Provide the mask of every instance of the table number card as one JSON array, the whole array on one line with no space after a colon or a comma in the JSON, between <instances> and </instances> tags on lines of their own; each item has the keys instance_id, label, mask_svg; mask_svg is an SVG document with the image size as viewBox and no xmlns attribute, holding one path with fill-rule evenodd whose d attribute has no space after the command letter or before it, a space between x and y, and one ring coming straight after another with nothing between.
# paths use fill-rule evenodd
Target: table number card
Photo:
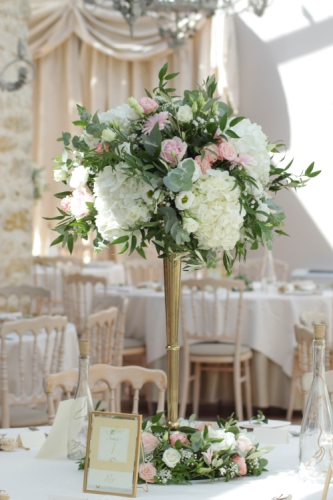
<instances>
[{"instance_id":1,"label":"table number card","mask_svg":"<svg viewBox=\"0 0 333 500\"><path fill-rule=\"evenodd\" d=\"M86 458L85 463L84 484L83 491L85 492L133 497L136 495L138 466L141 440L141 425L142 419L141 415L108 413L104 412L90 412Z\"/></svg>"}]
</instances>

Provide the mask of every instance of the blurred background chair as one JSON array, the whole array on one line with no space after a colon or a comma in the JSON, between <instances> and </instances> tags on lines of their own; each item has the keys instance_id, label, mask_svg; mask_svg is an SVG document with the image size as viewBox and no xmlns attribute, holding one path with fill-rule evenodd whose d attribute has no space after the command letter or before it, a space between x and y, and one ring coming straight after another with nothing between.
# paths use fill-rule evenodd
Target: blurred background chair
<instances>
[{"instance_id":1,"label":"blurred background chair","mask_svg":"<svg viewBox=\"0 0 333 500\"><path fill-rule=\"evenodd\" d=\"M165 397L165 392L167 388L167 378L165 372L158 370L149 369L136 366L118 367L102 364L91 365L89 372L89 380L91 391L102 382L107 385L109 394L108 399L109 406L108 410L114 412L120 412L121 408L117 406L116 390L122 382L128 382L133 387L133 400L132 413L139 413L139 395L140 391L145 384L150 383L154 384L158 390L158 396L157 413L164 411ZM50 426L53 423L55 415L54 398L55 391L59 386L67 397L73 395L78 379L78 370L73 369L57 374L50 374L44 378L44 387L47 399L48 406L48 422Z\"/></svg>"},{"instance_id":2,"label":"blurred background chair","mask_svg":"<svg viewBox=\"0 0 333 500\"><path fill-rule=\"evenodd\" d=\"M60 316L38 316L40 317L2 323L0 331L1 345L1 355L0 359L1 369L1 426L5 428L12 426L41 425L47 421L45 408L40 410L30 407L46 402L46 397L43 388L43 375L63 371L65 332L68 318ZM18 412L11 413L10 408L17 407ZM10 346L11 356L7 358L7 350Z\"/></svg>"},{"instance_id":3,"label":"blurred background chair","mask_svg":"<svg viewBox=\"0 0 333 500\"><path fill-rule=\"evenodd\" d=\"M301 387L303 399L303 412L304 412L306 405L313 378L313 374L312 372L308 372L304 374L303 375L301 379ZM327 386L331 404L331 405L333 409L333 370L330 370L325 372L325 378Z\"/></svg>"},{"instance_id":4,"label":"blurred background chair","mask_svg":"<svg viewBox=\"0 0 333 500\"><path fill-rule=\"evenodd\" d=\"M9 286L0 288L0 311L10 312L17 311L21 312L23 316L38 316L42 314L51 314L52 310L51 297L50 291L43 288L26 285L20 286Z\"/></svg>"},{"instance_id":5,"label":"blurred background chair","mask_svg":"<svg viewBox=\"0 0 333 500\"><path fill-rule=\"evenodd\" d=\"M105 278L88 275L74 274L64 276L64 299L65 311L69 321L75 324L77 330L78 336L83 335L86 329L88 316L93 312L93 304L95 303L97 295L101 299L105 298L107 287L107 281Z\"/></svg>"},{"instance_id":6,"label":"blurred background chair","mask_svg":"<svg viewBox=\"0 0 333 500\"><path fill-rule=\"evenodd\" d=\"M163 263L161 259L143 260L145 259L134 259L132 260L125 260L124 262L126 285L132 285L137 286L140 282L152 281L163 282Z\"/></svg>"},{"instance_id":7,"label":"blurred background chair","mask_svg":"<svg viewBox=\"0 0 333 500\"><path fill-rule=\"evenodd\" d=\"M233 266L233 276L241 275L245 275L250 281L260 282L262 278L262 272L263 262L264 262L262 258L252 258L254 259L249 259L245 262L236 261ZM273 261L275 273L277 281L287 281L289 268L288 263L283 261L274 259Z\"/></svg>"},{"instance_id":8,"label":"blurred background chair","mask_svg":"<svg viewBox=\"0 0 333 500\"><path fill-rule=\"evenodd\" d=\"M81 273L82 269L83 263L80 259L73 257L56 256L58 257L36 257L33 259L32 276L33 285L45 288L51 292L52 309L53 313L64 314L63 289L63 275L67 275L77 273Z\"/></svg>"},{"instance_id":9,"label":"blurred background chair","mask_svg":"<svg viewBox=\"0 0 333 500\"><path fill-rule=\"evenodd\" d=\"M89 316L87 321L86 336L89 343L89 350L90 364L93 365L98 363L111 364L114 358L115 340L115 334L118 311L116 307L111 307L111 308L94 313Z\"/></svg>"},{"instance_id":10,"label":"blurred background chair","mask_svg":"<svg viewBox=\"0 0 333 500\"><path fill-rule=\"evenodd\" d=\"M242 294L246 287L244 281L225 278L220 280L211 279L193 280L187 280L182 283L181 321L184 347L184 378L182 382L183 390L180 405L180 417L185 417L188 390L190 382L194 381L193 400L193 412L198 416L199 405L201 372L205 371L232 372L233 374L236 416L243 421L242 386L243 382L245 386L247 417L252 418L252 412L250 366L252 352L250 348L241 344L242 328ZM230 292L234 290L238 292L237 296L233 297L231 310ZM194 364L194 372L191 376L191 364Z\"/></svg>"}]
</instances>

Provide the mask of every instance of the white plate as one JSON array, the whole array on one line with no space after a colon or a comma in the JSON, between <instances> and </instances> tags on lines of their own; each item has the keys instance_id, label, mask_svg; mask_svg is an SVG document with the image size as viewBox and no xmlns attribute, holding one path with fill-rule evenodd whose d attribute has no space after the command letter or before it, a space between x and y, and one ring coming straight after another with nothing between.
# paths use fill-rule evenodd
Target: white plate
<instances>
[{"instance_id":1,"label":"white plate","mask_svg":"<svg viewBox=\"0 0 333 500\"><path fill-rule=\"evenodd\" d=\"M246 421L239 422L237 425L239 427L254 429L257 427L270 428L278 428L286 426L288 426L292 423L288 421L276 420L269 419L267 424L263 423L259 425L252 422Z\"/></svg>"}]
</instances>

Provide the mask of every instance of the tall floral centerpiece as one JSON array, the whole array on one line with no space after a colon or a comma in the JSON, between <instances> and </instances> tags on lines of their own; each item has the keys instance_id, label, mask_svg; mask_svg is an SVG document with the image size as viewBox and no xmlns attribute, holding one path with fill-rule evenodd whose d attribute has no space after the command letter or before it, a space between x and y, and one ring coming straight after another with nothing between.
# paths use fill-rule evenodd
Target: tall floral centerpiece
<instances>
[{"instance_id":1,"label":"tall floral centerpiece","mask_svg":"<svg viewBox=\"0 0 333 500\"><path fill-rule=\"evenodd\" d=\"M217 260L221 260L229 274L235 259L244 259L248 248L257 249L259 244L271 248L274 233L283 234L284 211L274 203L274 194L282 188L302 187L309 178L317 175L312 163L301 177L293 177L289 171L290 164L282 168L272 159L283 144L269 144L260 126L243 117L233 117L233 111L215 96L217 84L214 76L210 76L197 90L186 90L183 96L174 95L176 89L167 87L176 74L169 74L166 63L158 74L159 84L152 92L146 91L146 96L138 100L131 97L128 102L110 110L92 115L83 107L78 106L79 120L73 123L82 129L79 135L62 134L64 149L61 157L56 158L54 178L70 188L55 195L61 199L55 230L58 234L52 245L60 243L71 251L78 236L86 240L90 232L95 232L94 247L98 251L113 244L123 244L120 253L137 251L140 256L145 257L145 248L151 241L155 246L159 257L164 259L167 333L168 381L168 421L171 428L177 428L178 388L178 321L181 261L190 270L215 267Z\"/></svg>"}]
</instances>

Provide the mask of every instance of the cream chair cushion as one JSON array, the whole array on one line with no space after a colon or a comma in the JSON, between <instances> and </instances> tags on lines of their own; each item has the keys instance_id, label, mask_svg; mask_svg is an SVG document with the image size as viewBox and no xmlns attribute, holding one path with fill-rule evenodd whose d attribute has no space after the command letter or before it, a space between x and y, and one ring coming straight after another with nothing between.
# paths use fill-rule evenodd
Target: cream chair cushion
<instances>
[{"instance_id":1,"label":"cream chair cushion","mask_svg":"<svg viewBox=\"0 0 333 500\"><path fill-rule=\"evenodd\" d=\"M233 356L235 352L235 344L221 343L213 342L211 343L198 343L190 345L190 354L197 356ZM241 345L241 354L251 353L251 349L245 345Z\"/></svg>"}]
</instances>

